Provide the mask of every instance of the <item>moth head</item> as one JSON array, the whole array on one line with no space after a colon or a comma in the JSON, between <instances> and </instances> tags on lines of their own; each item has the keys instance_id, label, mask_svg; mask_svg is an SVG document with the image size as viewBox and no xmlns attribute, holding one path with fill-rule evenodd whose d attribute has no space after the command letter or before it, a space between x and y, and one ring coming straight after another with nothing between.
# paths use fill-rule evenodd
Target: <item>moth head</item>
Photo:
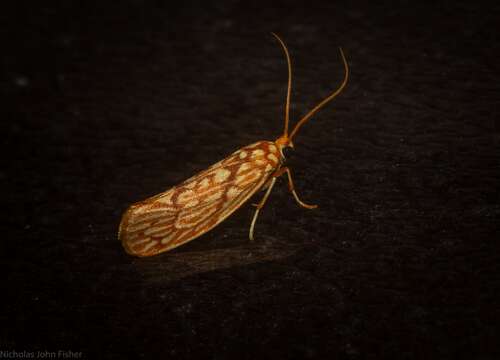
<instances>
[{"instance_id":1,"label":"moth head","mask_svg":"<svg viewBox=\"0 0 500 360\"><path fill-rule=\"evenodd\" d=\"M275 139L275 143L283 159L285 158L284 154L283 149L288 148L294 148L294 145L290 138L286 135L283 135L276 140Z\"/></svg>"},{"instance_id":2,"label":"moth head","mask_svg":"<svg viewBox=\"0 0 500 360\"><path fill-rule=\"evenodd\" d=\"M282 135L282 136L278 138L275 142L275 143L280 150L287 147L294 148L294 145L290 138L286 135Z\"/></svg>"}]
</instances>

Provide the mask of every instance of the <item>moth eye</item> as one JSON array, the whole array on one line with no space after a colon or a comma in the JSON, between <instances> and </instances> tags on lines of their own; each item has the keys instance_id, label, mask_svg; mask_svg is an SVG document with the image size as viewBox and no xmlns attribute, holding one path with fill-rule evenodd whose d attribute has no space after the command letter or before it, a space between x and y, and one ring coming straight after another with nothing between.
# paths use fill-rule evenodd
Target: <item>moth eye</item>
<instances>
[{"instance_id":1,"label":"moth eye","mask_svg":"<svg viewBox=\"0 0 500 360\"><path fill-rule=\"evenodd\" d=\"M293 149L289 147L285 147L282 149L283 155L284 155L286 159L288 159L292 156L293 152Z\"/></svg>"}]
</instances>

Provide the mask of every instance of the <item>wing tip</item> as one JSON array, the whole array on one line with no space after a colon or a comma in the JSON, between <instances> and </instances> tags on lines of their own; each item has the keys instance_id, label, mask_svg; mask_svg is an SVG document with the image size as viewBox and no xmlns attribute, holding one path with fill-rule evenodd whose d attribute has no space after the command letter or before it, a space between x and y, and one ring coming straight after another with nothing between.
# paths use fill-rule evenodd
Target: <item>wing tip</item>
<instances>
[{"instance_id":1,"label":"wing tip","mask_svg":"<svg viewBox=\"0 0 500 360\"><path fill-rule=\"evenodd\" d=\"M126 228L128 224L129 218L134 208L134 205L131 205L125 212L122 216L119 226L117 236L127 254L134 256L143 257L148 255L141 254L140 252L138 252L133 250L128 242L126 234Z\"/></svg>"}]
</instances>

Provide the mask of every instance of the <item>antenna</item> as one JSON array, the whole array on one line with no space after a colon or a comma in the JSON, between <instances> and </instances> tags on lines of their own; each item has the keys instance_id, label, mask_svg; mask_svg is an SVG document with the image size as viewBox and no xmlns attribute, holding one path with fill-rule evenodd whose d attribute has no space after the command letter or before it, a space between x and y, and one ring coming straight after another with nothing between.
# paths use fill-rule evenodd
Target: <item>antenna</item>
<instances>
[{"instance_id":1,"label":"antenna","mask_svg":"<svg viewBox=\"0 0 500 360\"><path fill-rule=\"evenodd\" d=\"M330 95L323 100L318 104L303 117L295 126L289 137L290 142L294 136L302 125L319 110L329 102L335 98L343 89L347 83L349 75L349 67L347 61L343 52L342 48L339 48L342 59L344 64L345 72L344 80L343 81L339 88Z\"/></svg>"},{"instance_id":2,"label":"antenna","mask_svg":"<svg viewBox=\"0 0 500 360\"><path fill-rule=\"evenodd\" d=\"M285 123L283 136L288 137L289 114L290 102L291 90L292 74L291 61L289 53L287 48L285 44L281 38L278 35L273 32L270 33L278 40L284 51L286 56L288 67L288 80L287 93L285 111Z\"/></svg>"}]
</instances>

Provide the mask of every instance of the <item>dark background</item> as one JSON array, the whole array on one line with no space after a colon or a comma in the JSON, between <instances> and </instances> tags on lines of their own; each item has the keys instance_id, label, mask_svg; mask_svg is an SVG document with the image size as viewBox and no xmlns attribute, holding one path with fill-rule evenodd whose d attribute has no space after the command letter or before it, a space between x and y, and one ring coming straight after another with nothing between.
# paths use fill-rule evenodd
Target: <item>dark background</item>
<instances>
[{"instance_id":1,"label":"dark background","mask_svg":"<svg viewBox=\"0 0 500 360\"><path fill-rule=\"evenodd\" d=\"M160 1L127 1L118 2L57 2L19 3L2 11L2 167L0 178L3 195L0 350L81 352L84 359L172 357L235 358L448 358L493 359L498 349L499 277L500 163L498 5L473 5L466 2L437 2L430 6L408 1L376 5L371 2L277 2L217 1L210 5L187 0L174 6ZM353 74L345 91L301 129L290 157L297 188L304 201L320 204L314 212L297 207L281 179L257 223L255 243L249 243L247 233L253 211L248 203L215 230L182 247L154 258L139 259L126 255L116 237L120 216L129 204L168 189L239 148L257 140L273 140L280 135L287 69L280 47L268 33L279 32L289 46L295 69L292 118L296 120L337 86L344 73L337 46L344 47Z\"/></svg>"}]
</instances>

